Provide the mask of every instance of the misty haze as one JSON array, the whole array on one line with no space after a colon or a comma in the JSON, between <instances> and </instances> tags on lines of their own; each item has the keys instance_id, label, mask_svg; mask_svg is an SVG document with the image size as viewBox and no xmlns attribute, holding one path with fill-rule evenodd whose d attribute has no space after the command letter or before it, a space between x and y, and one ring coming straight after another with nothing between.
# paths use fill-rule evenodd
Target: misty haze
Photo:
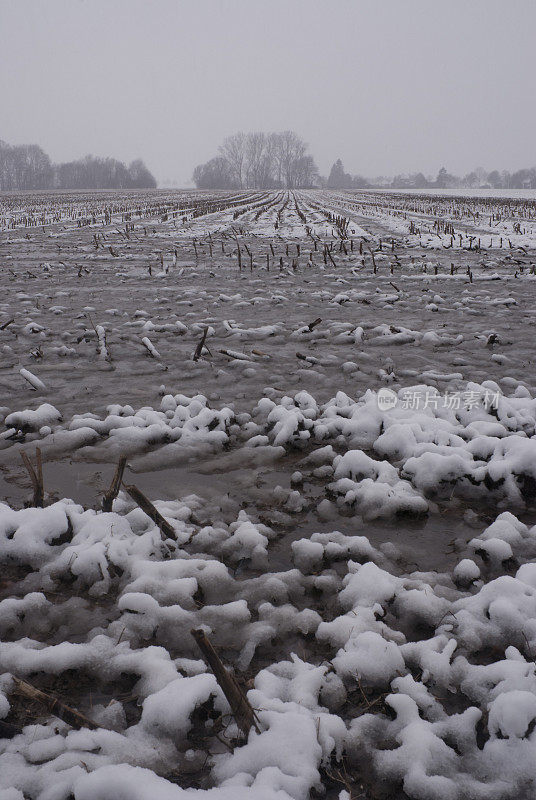
<instances>
[{"instance_id":1,"label":"misty haze","mask_svg":"<svg viewBox=\"0 0 536 800\"><path fill-rule=\"evenodd\" d=\"M534 800L536 793L536 385L534 346L536 278L536 109L534 96L536 7L532 0L332 0L0 0L0 800Z\"/></svg>"}]
</instances>

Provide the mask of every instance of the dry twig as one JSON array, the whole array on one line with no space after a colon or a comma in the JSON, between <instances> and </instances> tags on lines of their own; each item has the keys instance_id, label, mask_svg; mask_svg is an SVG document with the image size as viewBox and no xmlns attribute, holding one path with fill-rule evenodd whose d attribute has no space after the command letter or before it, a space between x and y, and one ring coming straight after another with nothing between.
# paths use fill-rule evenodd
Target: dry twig
<instances>
[{"instance_id":1,"label":"dry twig","mask_svg":"<svg viewBox=\"0 0 536 800\"><path fill-rule=\"evenodd\" d=\"M227 671L208 638L202 629L192 629L191 633L212 670L220 687L228 701L238 726L247 737L252 726L259 733L258 721L255 713L247 698L233 676Z\"/></svg>"}]
</instances>

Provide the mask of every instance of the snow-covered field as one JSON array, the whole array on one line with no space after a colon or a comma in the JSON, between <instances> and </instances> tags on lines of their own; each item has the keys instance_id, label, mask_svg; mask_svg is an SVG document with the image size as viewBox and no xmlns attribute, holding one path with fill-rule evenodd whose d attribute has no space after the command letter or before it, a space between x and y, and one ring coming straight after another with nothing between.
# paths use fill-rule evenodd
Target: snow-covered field
<instances>
[{"instance_id":1,"label":"snow-covered field","mask_svg":"<svg viewBox=\"0 0 536 800\"><path fill-rule=\"evenodd\" d=\"M0 565L0 800L180 800L304 800L308 798L450 800L515 800L536 797L536 379L533 356L536 273L536 203L525 198L500 200L323 191L219 193L161 192L118 195L4 195L0 205ZM190 630L203 629L258 715L257 724L245 737ZM140 488L168 523L161 531L123 486L110 511L100 510L120 456L127 458L123 484ZM92 719L93 725L57 718L58 709L22 695L20 679ZM36 465L36 447L43 459L45 507L32 507L33 488L22 455Z\"/></svg>"},{"instance_id":2,"label":"snow-covered field","mask_svg":"<svg viewBox=\"0 0 536 800\"><path fill-rule=\"evenodd\" d=\"M536 189L511 189L480 187L475 188L446 188L442 189L438 188L414 189L383 189L379 191L390 193L412 195L446 196L455 197L499 199L499 198L517 200L536 200Z\"/></svg>"}]
</instances>

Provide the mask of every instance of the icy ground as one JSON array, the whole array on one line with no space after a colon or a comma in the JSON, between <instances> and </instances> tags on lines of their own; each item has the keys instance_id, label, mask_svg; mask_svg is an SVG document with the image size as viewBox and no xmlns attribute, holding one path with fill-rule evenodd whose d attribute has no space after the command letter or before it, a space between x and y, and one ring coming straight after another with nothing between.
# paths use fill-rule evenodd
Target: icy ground
<instances>
[{"instance_id":1,"label":"icy ground","mask_svg":"<svg viewBox=\"0 0 536 800\"><path fill-rule=\"evenodd\" d=\"M530 205L488 205L403 201L330 192L217 195L218 211L202 214L191 194L146 204L137 216L124 207L100 214L97 196L83 225L78 211L39 200L32 212L4 211L7 230L0 234L0 423L0 700L0 800L247 799L380 798L511 800L536 796L536 380L533 366L535 253ZM202 627L246 691L261 723L243 740L220 688L189 632ZM99 509L120 454L129 458L124 481L142 488L173 527L176 537L167 539L124 491L107 514ZM86 714L101 727L77 730L17 694L13 677L22 678ZM44 459L45 508L24 508L32 489L20 452L34 460L37 445Z\"/></svg>"}]
</instances>

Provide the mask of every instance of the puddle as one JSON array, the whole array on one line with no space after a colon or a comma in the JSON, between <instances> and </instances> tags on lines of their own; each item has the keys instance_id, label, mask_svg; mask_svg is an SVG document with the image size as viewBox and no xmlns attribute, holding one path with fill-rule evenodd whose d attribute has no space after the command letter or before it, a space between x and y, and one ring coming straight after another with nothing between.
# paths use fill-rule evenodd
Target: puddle
<instances>
[{"instance_id":1,"label":"puddle","mask_svg":"<svg viewBox=\"0 0 536 800\"><path fill-rule=\"evenodd\" d=\"M300 490L308 505L302 512L287 513L274 494L275 487L291 488L290 477L306 453L297 451L286 456L274 465L251 468L232 467L226 460L226 471L217 469L217 459L211 458L172 468L137 473L126 467L123 482L134 484L152 500L178 500L194 493L205 501L198 515L200 524L215 524L220 518L228 524L236 519L241 508L267 524L279 535L269 546L269 568L272 572L293 568L291 544L298 539L310 537L314 533L325 533L337 530L348 536L366 536L376 549L391 543L403 570L439 571L450 570L459 560L464 544L480 534L500 511L482 503L470 506L462 500L454 498L437 511L419 519L404 517L392 520L363 521L359 516L336 514L328 519L321 519L316 512L316 506L325 496L324 483L305 481ZM44 462L43 469L46 495L51 501L69 497L86 508L100 509L103 494L111 483L115 468L114 464L67 460ZM14 508L22 508L32 494L29 478L22 465L0 468L0 499ZM519 519L529 525L536 524L536 509L517 514ZM468 508L476 513L471 523L464 516ZM387 554L392 557L393 548Z\"/></svg>"}]
</instances>

